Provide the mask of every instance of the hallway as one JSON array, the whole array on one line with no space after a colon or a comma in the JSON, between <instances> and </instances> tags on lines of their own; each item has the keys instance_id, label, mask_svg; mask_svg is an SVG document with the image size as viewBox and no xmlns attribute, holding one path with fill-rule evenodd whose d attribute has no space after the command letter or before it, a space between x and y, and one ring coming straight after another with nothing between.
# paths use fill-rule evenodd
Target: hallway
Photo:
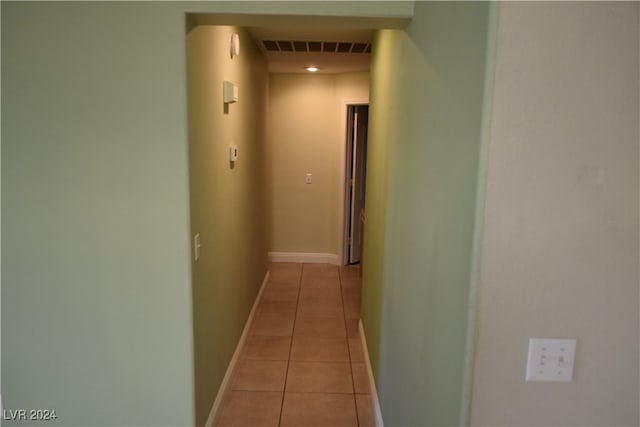
<instances>
[{"instance_id":1,"label":"hallway","mask_svg":"<svg viewBox=\"0 0 640 427\"><path fill-rule=\"evenodd\" d=\"M360 269L356 267L340 267L324 264L271 263L268 281L264 289L234 377L224 402L217 426L374 426L369 383L359 330L361 291Z\"/></svg>"}]
</instances>

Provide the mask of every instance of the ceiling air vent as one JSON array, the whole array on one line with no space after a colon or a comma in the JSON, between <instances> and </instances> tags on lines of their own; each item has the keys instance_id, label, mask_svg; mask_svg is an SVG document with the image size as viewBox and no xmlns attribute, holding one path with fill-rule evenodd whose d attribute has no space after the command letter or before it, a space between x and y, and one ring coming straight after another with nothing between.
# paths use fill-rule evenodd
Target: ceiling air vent
<instances>
[{"instance_id":1,"label":"ceiling air vent","mask_svg":"<svg viewBox=\"0 0 640 427\"><path fill-rule=\"evenodd\" d=\"M320 52L322 49L322 42L316 41L309 41L308 44L308 51L311 52Z\"/></svg>"},{"instance_id":2,"label":"ceiling air vent","mask_svg":"<svg viewBox=\"0 0 640 427\"><path fill-rule=\"evenodd\" d=\"M342 42L338 43L337 52L342 53L349 53L352 47L353 43L349 43Z\"/></svg>"},{"instance_id":3,"label":"ceiling air vent","mask_svg":"<svg viewBox=\"0 0 640 427\"><path fill-rule=\"evenodd\" d=\"M263 40L262 43L267 52L290 52L294 53L301 52L305 53L310 52L337 53L345 53L366 54L371 53L371 47L370 43L359 42L331 41L303 41L297 40L293 41L289 40Z\"/></svg>"},{"instance_id":4,"label":"ceiling air vent","mask_svg":"<svg viewBox=\"0 0 640 427\"><path fill-rule=\"evenodd\" d=\"M363 53L367 47L368 44L366 43L354 43L352 48L351 51L353 53Z\"/></svg>"},{"instance_id":5,"label":"ceiling air vent","mask_svg":"<svg viewBox=\"0 0 640 427\"><path fill-rule=\"evenodd\" d=\"M277 42L280 49L280 51L289 52L293 51L293 45L291 41L279 41Z\"/></svg>"},{"instance_id":6,"label":"ceiling air vent","mask_svg":"<svg viewBox=\"0 0 640 427\"><path fill-rule=\"evenodd\" d=\"M267 40L263 40L263 45L267 51L278 51L280 50L277 43L275 41Z\"/></svg>"},{"instance_id":7,"label":"ceiling air vent","mask_svg":"<svg viewBox=\"0 0 640 427\"><path fill-rule=\"evenodd\" d=\"M294 49L297 52L306 52L308 51L307 46L307 42L303 41L293 41Z\"/></svg>"},{"instance_id":8,"label":"ceiling air vent","mask_svg":"<svg viewBox=\"0 0 640 427\"><path fill-rule=\"evenodd\" d=\"M337 42L323 42L323 52L325 52L334 53L338 44Z\"/></svg>"}]
</instances>

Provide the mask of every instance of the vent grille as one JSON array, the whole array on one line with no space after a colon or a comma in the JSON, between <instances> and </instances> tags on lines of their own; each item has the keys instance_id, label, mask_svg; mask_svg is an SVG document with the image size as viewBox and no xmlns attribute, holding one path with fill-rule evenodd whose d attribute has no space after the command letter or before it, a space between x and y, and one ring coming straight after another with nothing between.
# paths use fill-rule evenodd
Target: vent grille
<instances>
[{"instance_id":1,"label":"vent grille","mask_svg":"<svg viewBox=\"0 0 640 427\"><path fill-rule=\"evenodd\" d=\"M262 40L263 47L269 52L302 52L306 53L310 52L333 53L348 53L367 54L371 53L371 44L362 42L328 41L271 40Z\"/></svg>"}]
</instances>

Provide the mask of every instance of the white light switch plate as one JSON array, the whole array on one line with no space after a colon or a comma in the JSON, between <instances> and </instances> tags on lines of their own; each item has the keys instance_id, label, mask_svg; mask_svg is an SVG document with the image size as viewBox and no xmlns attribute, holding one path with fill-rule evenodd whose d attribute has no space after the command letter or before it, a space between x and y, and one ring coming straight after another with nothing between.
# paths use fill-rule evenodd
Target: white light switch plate
<instances>
[{"instance_id":1,"label":"white light switch plate","mask_svg":"<svg viewBox=\"0 0 640 427\"><path fill-rule=\"evenodd\" d=\"M237 161L238 157L238 146L234 144L229 146L229 159L232 163L233 162Z\"/></svg>"},{"instance_id":2,"label":"white light switch plate","mask_svg":"<svg viewBox=\"0 0 640 427\"><path fill-rule=\"evenodd\" d=\"M195 262L196 260L197 262L200 256L200 250L201 246L200 241L200 235L198 232L196 235L195 233L193 240L194 250L193 254Z\"/></svg>"},{"instance_id":3,"label":"white light switch plate","mask_svg":"<svg viewBox=\"0 0 640 427\"><path fill-rule=\"evenodd\" d=\"M572 382L573 370L575 355L576 343L576 339L530 338L526 374L526 382L538 381L557 382Z\"/></svg>"}]
</instances>

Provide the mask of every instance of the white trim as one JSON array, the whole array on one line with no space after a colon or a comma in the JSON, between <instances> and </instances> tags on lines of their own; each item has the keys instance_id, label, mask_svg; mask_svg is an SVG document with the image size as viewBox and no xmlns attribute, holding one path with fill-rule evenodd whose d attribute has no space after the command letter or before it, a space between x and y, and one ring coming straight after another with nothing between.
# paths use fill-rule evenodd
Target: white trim
<instances>
[{"instance_id":1,"label":"white trim","mask_svg":"<svg viewBox=\"0 0 640 427\"><path fill-rule=\"evenodd\" d=\"M218 421L224 397L229 390L231 385L231 380L236 370L242 349L249 334L250 328L258 306L262 294L269 277L269 271L267 271L257 295L252 308L248 317L243 331L239 340L232 358L228 366L211 409L209 416L205 424L205 427L213 427Z\"/></svg>"},{"instance_id":2,"label":"white trim","mask_svg":"<svg viewBox=\"0 0 640 427\"><path fill-rule=\"evenodd\" d=\"M336 265L341 265L337 254L321 253L288 252L268 252L269 262L280 262L303 263L326 263Z\"/></svg>"},{"instance_id":3,"label":"white trim","mask_svg":"<svg viewBox=\"0 0 640 427\"><path fill-rule=\"evenodd\" d=\"M376 427L384 427L384 425L378 396L375 382L369 357L368 348L366 343L366 339L365 334L362 323L361 319L358 324L363 350L367 373L368 373L369 381L371 392L371 401L374 414L374 421Z\"/></svg>"},{"instance_id":4,"label":"white trim","mask_svg":"<svg viewBox=\"0 0 640 427\"><path fill-rule=\"evenodd\" d=\"M346 171L348 166L346 165L347 133L347 115L349 105L369 105L369 98L361 98L359 99L342 99L342 109L341 128L343 133L339 163L341 167L338 185L339 185L338 214L338 251L337 258L340 266L348 264L346 249L347 227L345 219L346 215Z\"/></svg>"}]
</instances>

